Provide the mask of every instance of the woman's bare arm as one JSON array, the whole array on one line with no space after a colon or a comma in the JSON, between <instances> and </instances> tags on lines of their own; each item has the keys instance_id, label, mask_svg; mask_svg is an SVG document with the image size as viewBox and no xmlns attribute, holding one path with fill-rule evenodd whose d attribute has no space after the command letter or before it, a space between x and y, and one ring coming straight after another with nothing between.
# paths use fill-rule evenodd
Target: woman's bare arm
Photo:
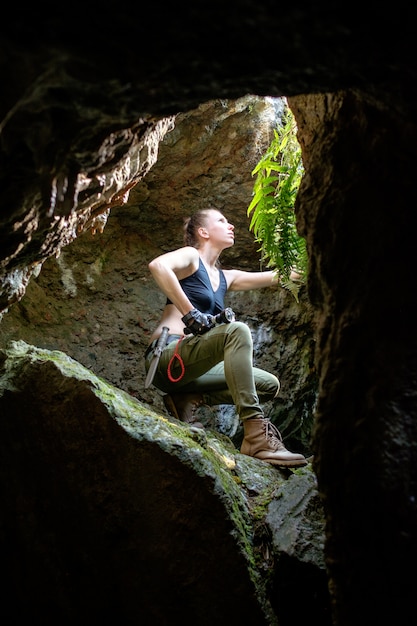
<instances>
[{"instance_id":1,"label":"woman's bare arm","mask_svg":"<svg viewBox=\"0 0 417 626\"><path fill-rule=\"evenodd\" d=\"M182 315L186 314L194 308L181 287L179 280L188 276L198 269L199 257L197 250L191 246L186 246L177 250L158 256L149 263L148 267L156 283L171 302L175 305Z\"/></svg>"},{"instance_id":2,"label":"woman's bare arm","mask_svg":"<svg viewBox=\"0 0 417 626\"><path fill-rule=\"evenodd\" d=\"M235 270L223 270L228 284L228 289L231 291L243 291L262 288L275 285L281 283L278 275L275 271L249 272L241 270ZM296 280L300 278L300 274L292 270L290 276L291 280Z\"/></svg>"}]
</instances>

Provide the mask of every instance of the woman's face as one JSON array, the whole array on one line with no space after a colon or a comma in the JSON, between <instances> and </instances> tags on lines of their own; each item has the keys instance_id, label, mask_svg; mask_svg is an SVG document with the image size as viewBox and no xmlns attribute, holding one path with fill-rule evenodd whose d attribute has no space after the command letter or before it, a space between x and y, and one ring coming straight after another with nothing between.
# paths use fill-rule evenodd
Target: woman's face
<instances>
[{"instance_id":1,"label":"woman's face","mask_svg":"<svg viewBox=\"0 0 417 626\"><path fill-rule=\"evenodd\" d=\"M208 213L204 230L205 230L210 241L215 245L217 245L223 249L234 245L234 226L230 224L223 214L216 210L210 210Z\"/></svg>"}]
</instances>

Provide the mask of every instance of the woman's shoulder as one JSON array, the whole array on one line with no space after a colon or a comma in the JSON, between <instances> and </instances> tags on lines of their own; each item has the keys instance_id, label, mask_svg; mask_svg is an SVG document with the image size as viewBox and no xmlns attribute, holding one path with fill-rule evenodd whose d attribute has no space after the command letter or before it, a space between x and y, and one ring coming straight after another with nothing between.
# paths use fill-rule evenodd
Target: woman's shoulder
<instances>
[{"instance_id":1,"label":"woman's shoulder","mask_svg":"<svg viewBox=\"0 0 417 626\"><path fill-rule=\"evenodd\" d=\"M180 280L196 272L199 268L200 257L196 248L189 246L184 246L164 255L167 263L175 272Z\"/></svg>"},{"instance_id":2,"label":"woman's shoulder","mask_svg":"<svg viewBox=\"0 0 417 626\"><path fill-rule=\"evenodd\" d=\"M228 289L230 287L234 280L236 275L236 270L232 269L225 269L221 268L220 270L224 277L226 281Z\"/></svg>"},{"instance_id":3,"label":"woman's shoulder","mask_svg":"<svg viewBox=\"0 0 417 626\"><path fill-rule=\"evenodd\" d=\"M174 269L176 268L183 269L186 267L191 266L198 267L199 259L198 251L193 247L189 246L185 246L165 253L155 258L151 263L160 263L168 265Z\"/></svg>"}]
</instances>

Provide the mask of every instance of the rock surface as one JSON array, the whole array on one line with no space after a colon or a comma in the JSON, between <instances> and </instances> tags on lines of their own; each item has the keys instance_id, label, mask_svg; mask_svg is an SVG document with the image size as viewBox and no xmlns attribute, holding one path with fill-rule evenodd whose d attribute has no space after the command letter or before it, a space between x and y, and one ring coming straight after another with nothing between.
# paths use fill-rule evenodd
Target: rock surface
<instances>
[{"instance_id":1,"label":"rock surface","mask_svg":"<svg viewBox=\"0 0 417 626\"><path fill-rule=\"evenodd\" d=\"M3 592L9 604L14 604L14 623L38 620L45 624L97 623L107 618L128 624L138 619L145 624L202 623L250 620L258 624L278 624L277 615L292 604L293 594L274 611L267 582L272 576L279 582L289 565L281 569L281 555L298 567L300 581L305 569L315 569L315 582L310 581L306 597L309 615L324 616L326 604L317 604L317 597L325 588L323 549L324 536L323 515L312 467L283 471L238 453L229 439L212 432L192 429L144 408L136 399L103 381L63 353L38 349L19 341L0 354L1 468L2 532L13 532L13 542L2 552L7 581ZM321 519L321 526L311 522L313 509ZM26 468L26 481L21 481L22 469Z\"/></svg>"}]
</instances>

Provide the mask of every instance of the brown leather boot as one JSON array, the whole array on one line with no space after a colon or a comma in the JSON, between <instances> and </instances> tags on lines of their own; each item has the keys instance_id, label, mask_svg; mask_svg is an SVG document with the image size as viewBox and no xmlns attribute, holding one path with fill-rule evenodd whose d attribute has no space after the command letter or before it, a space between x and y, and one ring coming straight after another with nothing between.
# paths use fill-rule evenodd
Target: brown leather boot
<instances>
[{"instance_id":1,"label":"brown leather boot","mask_svg":"<svg viewBox=\"0 0 417 626\"><path fill-rule=\"evenodd\" d=\"M196 428L204 428L203 424L196 419L195 410L203 404L203 396L199 394L166 394L163 399L167 412L175 418Z\"/></svg>"},{"instance_id":2,"label":"brown leather boot","mask_svg":"<svg viewBox=\"0 0 417 626\"><path fill-rule=\"evenodd\" d=\"M283 444L281 435L276 427L266 418L260 417L258 418L250 418L243 421L244 435L240 451L241 453L267 462L273 465L288 467L298 467L307 465L307 461L303 455L296 453L289 452Z\"/></svg>"}]
</instances>

